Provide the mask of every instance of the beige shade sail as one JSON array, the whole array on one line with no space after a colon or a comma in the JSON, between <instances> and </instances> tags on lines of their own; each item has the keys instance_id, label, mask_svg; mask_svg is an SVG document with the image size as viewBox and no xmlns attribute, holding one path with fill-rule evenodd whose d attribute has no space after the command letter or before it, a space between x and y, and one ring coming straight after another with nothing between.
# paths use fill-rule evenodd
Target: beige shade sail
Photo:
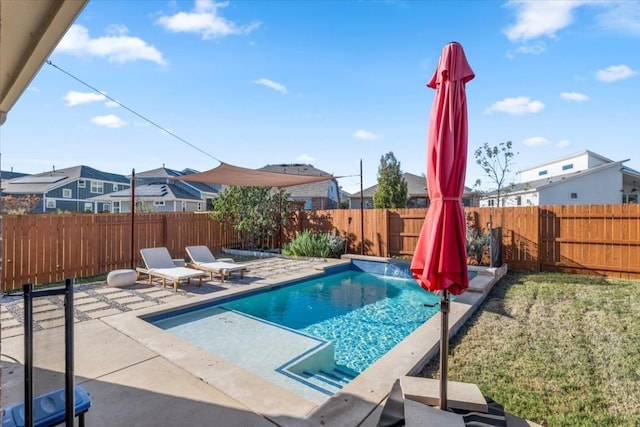
<instances>
[{"instance_id":1,"label":"beige shade sail","mask_svg":"<svg viewBox=\"0 0 640 427\"><path fill-rule=\"evenodd\" d=\"M325 175L321 176L315 175L303 175L264 171L239 167L222 162L218 167L203 172L172 178L177 180L238 186L275 187L286 187L331 180L338 178L331 175Z\"/></svg>"}]
</instances>

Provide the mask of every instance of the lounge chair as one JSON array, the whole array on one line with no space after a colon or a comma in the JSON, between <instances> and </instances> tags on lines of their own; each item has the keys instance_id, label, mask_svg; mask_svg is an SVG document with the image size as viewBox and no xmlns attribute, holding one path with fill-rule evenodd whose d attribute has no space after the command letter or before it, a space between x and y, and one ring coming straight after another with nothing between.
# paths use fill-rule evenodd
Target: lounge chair
<instances>
[{"instance_id":1,"label":"lounge chair","mask_svg":"<svg viewBox=\"0 0 640 427\"><path fill-rule=\"evenodd\" d=\"M247 271L247 266L243 264L237 264L230 258L222 258L216 259L207 246L201 245L203 246L187 246L186 251L191 261L187 263L190 267L204 271L210 274L210 279L213 279L213 275L216 274L220 276L222 283L232 272L239 272L241 279L245 271Z\"/></svg>"},{"instance_id":2,"label":"lounge chair","mask_svg":"<svg viewBox=\"0 0 640 427\"><path fill-rule=\"evenodd\" d=\"M176 266L166 247L159 247L155 248L147 248L139 250L145 264L145 268L139 266L136 270L139 278L140 273L147 274L149 278L149 282L152 283L153 279L157 278L161 280L163 287L166 287L167 280L172 281L174 292L177 292L179 282L185 280L190 283L192 278L198 278L199 282L198 286L202 286L202 278L207 275L203 271L185 267Z\"/></svg>"}]
</instances>

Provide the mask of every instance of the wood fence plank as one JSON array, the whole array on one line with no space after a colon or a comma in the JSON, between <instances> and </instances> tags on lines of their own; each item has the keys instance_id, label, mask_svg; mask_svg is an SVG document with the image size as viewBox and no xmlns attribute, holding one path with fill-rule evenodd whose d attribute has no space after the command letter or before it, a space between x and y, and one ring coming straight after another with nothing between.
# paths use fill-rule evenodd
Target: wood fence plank
<instances>
[{"instance_id":1,"label":"wood fence plank","mask_svg":"<svg viewBox=\"0 0 640 427\"><path fill-rule=\"evenodd\" d=\"M495 208L465 208L466 216L485 231L490 219L494 227L502 227L503 259L512 269L573 272L640 279L640 205L583 205L579 206L543 206ZM83 277L102 274L117 268L128 268L131 263L131 214L83 214L11 216L3 216L2 289L6 291L18 289L27 281L37 284L57 282L67 277ZM282 243L289 241L304 229L339 234L347 239L349 253L360 253L364 245L365 255L412 257L427 210L423 208L406 209L348 209L292 213L288 225L282 229ZM217 253L224 247L236 247L246 242L245 236L210 219L206 213L136 213L133 240L134 265L141 265L139 248L166 246L174 257L184 257L186 245L205 244Z\"/></svg>"}]
</instances>

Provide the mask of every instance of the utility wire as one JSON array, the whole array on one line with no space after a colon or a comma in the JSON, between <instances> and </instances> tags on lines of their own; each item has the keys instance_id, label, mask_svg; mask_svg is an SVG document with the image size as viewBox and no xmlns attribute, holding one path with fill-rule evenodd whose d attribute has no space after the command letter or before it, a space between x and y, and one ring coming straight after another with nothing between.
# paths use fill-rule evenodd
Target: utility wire
<instances>
[{"instance_id":1,"label":"utility wire","mask_svg":"<svg viewBox=\"0 0 640 427\"><path fill-rule=\"evenodd\" d=\"M205 151L204 150L189 142L158 124L128 107L124 105L120 102L97 89L84 81L52 63L52 60L47 60L46 63L62 72L68 76L101 95L140 118L184 143L205 155L221 163L225 163Z\"/></svg>"}]
</instances>

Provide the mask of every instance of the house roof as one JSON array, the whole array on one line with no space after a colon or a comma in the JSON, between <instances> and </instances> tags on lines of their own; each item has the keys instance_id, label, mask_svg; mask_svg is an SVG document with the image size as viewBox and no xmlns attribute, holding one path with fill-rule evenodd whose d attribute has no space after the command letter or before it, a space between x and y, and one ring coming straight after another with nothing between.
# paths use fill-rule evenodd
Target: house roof
<instances>
[{"instance_id":1,"label":"house roof","mask_svg":"<svg viewBox=\"0 0 640 427\"><path fill-rule=\"evenodd\" d=\"M530 167L520 170L520 172L525 172L529 170L535 169L566 160L574 159L575 158L586 154L592 157L598 158L599 159L606 163L610 163L614 161L599 154L593 152L589 150L586 150L581 152L576 153L564 157L558 158Z\"/></svg>"},{"instance_id":2,"label":"house roof","mask_svg":"<svg viewBox=\"0 0 640 427\"><path fill-rule=\"evenodd\" d=\"M158 179L158 180L170 182L169 180L178 180L189 186L194 187L199 193L217 194L219 191L219 185L208 183L193 181L187 181L180 179L182 177L200 172L192 169L185 169L181 171L174 170L163 166L163 167L141 172L142 173L136 173L136 178L146 179L145 180L148 185L153 183L148 180Z\"/></svg>"},{"instance_id":3,"label":"house roof","mask_svg":"<svg viewBox=\"0 0 640 427\"><path fill-rule=\"evenodd\" d=\"M617 167L623 169L622 164L628 160L607 163L572 173L549 177L527 182L514 184L508 187L509 194L510 193L533 192L542 190L549 187L570 181L578 179L590 174L597 173L610 168ZM495 195L498 192L494 190L488 193L487 196ZM504 192L505 189L501 190Z\"/></svg>"},{"instance_id":4,"label":"house roof","mask_svg":"<svg viewBox=\"0 0 640 427\"><path fill-rule=\"evenodd\" d=\"M427 179L425 176L421 176L406 172L401 174L407 183L407 194L408 198L428 197L427 183ZM377 184L363 190L363 197L370 198L374 195L379 185ZM351 198L360 199L360 191L349 196ZM473 192L471 188L465 186L464 189L465 194Z\"/></svg>"},{"instance_id":5,"label":"house roof","mask_svg":"<svg viewBox=\"0 0 640 427\"><path fill-rule=\"evenodd\" d=\"M154 184L140 185L135 187L135 196L137 200L170 201L202 201L199 197L181 189L174 184L168 183L158 183ZM129 201L131 197L131 188L122 190L89 198L88 200L111 202L116 201Z\"/></svg>"},{"instance_id":6,"label":"house roof","mask_svg":"<svg viewBox=\"0 0 640 427\"><path fill-rule=\"evenodd\" d=\"M49 171L37 174L21 176L10 180L3 184L3 192L9 194L41 194L63 186L80 179L96 180L117 183L129 184L129 180L123 175L104 172L82 165L62 169Z\"/></svg>"},{"instance_id":7,"label":"house roof","mask_svg":"<svg viewBox=\"0 0 640 427\"><path fill-rule=\"evenodd\" d=\"M163 166L163 167L141 172L136 172L135 174L136 178L169 178L178 177L183 175L183 173L179 171L167 168Z\"/></svg>"},{"instance_id":8,"label":"house roof","mask_svg":"<svg viewBox=\"0 0 640 427\"><path fill-rule=\"evenodd\" d=\"M403 176L407 184L408 193L407 194L409 198L416 197L428 197L427 186L427 179L425 176L421 176L415 175L411 173L403 173Z\"/></svg>"},{"instance_id":9,"label":"house roof","mask_svg":"<svg viewBox=\"0 0 640 427\"><path fill-rule=\"evenodd\" d=\"M23 173L11 171L0 171L0 177L3 181L8 180L27 175L26 173Z\"/></svg>"}]
</instances>

